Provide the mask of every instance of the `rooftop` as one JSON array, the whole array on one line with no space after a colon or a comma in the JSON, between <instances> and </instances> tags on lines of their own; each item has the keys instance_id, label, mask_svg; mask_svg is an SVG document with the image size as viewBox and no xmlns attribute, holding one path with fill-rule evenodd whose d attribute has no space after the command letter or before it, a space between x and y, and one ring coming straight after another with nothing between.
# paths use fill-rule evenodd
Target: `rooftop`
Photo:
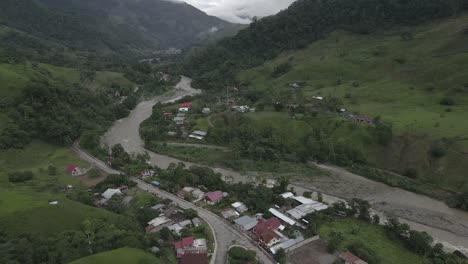
<instances>
[{"instance_id":1,"label":"rooftop","mask_svg":"<svg viewBox=\"0 0 468 264\"><path fill-rule=\"evenodd\" d=\"M275 216L282 220L290 225L294 225L297 223L294 220L288 217L282 213L275 209L271 208L270 207L269 212L270 212Z\"/></svg>"},{"instance_id":2,"label":"rooftop","mask_svg":"<svg viewBox=\"0 0 468 264\"><path fill-rule=\"evenodd\" d=\"M242 216L234 221L236 224L242 226L245 230L249 230L255 227L258 221L256 219L249 216Z\"/></svg>"},{"instance_id":3,"label":"rooftop","mask_svg":"<svg viewBox=\"0 0 468 264\"><path fill-rule=\"evenodd\" d=\"M216 191L214 192L209 192L205 194L206 199L212 202L216 202L223 198L223 193L220 191Z\"/></svg>"}]
</instances>

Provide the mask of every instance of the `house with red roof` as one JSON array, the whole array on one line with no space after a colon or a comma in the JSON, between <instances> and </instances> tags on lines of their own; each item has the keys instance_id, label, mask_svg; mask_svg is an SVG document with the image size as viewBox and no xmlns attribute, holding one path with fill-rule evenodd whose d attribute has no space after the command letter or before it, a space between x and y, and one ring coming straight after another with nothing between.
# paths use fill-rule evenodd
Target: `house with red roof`
<instances>
[{"instance_id":1,"label":"house with red roof","mask_svg":"<svg viewBox=\"0 0 468 264\"><path fill-rule=\"evenodd\" d=\"M186 237L179 241L173 243L173 245L176 251L180 249L185 249L191 247L192 247L193 243L194 240L192 236L190 237Z\"/></svg>"},{"instance_id":2,"label":"house with red roof","mask_svg":"<svg viewBox=\"0 0 468 264\"><path fill-rule=\"evenodd\" d=\"M184 102L186 103L182 103L180 106L183 108L189 108L193 106L193 103L191 102Z\"/></svg>"},{"instance_id":3,"label":"house with red roof","mask_svg":"<svg viewBox=\"0 0 468 264\"><path fill-rule=\"evenodd\" d=\"M358 257L349 252L344 252L339 255L339 258L343 260L345 264L369 264Z\"/></svg>"},{"instance_id":4,"label":"house with red roof","mask_svg":"<svg viewBox=\"0 0 468 264\"><path fill-rule=\"evenodd\" d=\"M184 254L180 259L180 264L208 264L208 259L206 251L205 253L197 254L191 254L193 253L188 254Z\"/></svg>"},{"instance_id":5,"label":"house with red roof","mask_svg":"<svg viewBox=\"0 0 468 264\"><path fill-rule=\"evenodd\" d=\"M264 246L269 248L278 243L281 242L281 237L273 230L267 230L267 231L260 235L259 238L259 242L264 245Z\"/></svg>"},{"instance_id":6,"label":"house with red roof","mask_svg":"<svg viewBox=\"0 0 468 264\"><path fill-rule=\"evenodd\" d=\"M281 223L279 219L275 217L272 217L267 220L262 219L261 218L253 229L253 233L257 236L257 238L264 233L269 230L276 230L280 227Z\"/></svg>"},{"instance_id":7,"label":"house with red roof","mask_svg":"<svg viewBox=\"0 0 468 264\"><path fill-rule=\"evenodd\" d=\"M73 176L78 176L83 174L83 172L79 166L77 165L71 164L66 167L66 171Z\"/></svg>"},{"instance_id":8,"label":"house with red roof","mask_svg":"<svg viewBox=\"0 0 468 264\"><path fill-rule=\"evenodd\" d=\"M256 236L257 240L262 244L267 247L270 247L280 242L281 242L281 237L276 233L277 229L281 226L281 223L279 219L275 217L273 217L267 220L261 219L258 222L255 226L252 231Z\"/></svg>"},{"instance_id":9,"label":"house with red roof","mask_svg":"<svg viewBox=\"0 0 468 264\"><path fill-rule=\"evenodd\" d=\"M204 198L207 203L212 205L217 203L223 199L224 197L223 193L220 191L217 191L213 192L208 192L205 194L205 198Z\"/></svg>"}]
</instances>

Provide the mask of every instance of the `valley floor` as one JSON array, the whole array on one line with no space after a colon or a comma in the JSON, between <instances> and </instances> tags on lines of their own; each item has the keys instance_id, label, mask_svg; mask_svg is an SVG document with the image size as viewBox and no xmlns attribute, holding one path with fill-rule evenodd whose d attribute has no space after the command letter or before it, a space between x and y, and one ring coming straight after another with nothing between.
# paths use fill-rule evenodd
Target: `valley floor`
<instances>
[{"instance_id":1,"label":"valley floor","mask_svg":"<svg viewBox=\"0 0 468 264\"><path fill-rule=\"evenodd\" d=\"M321 166L321 168L332 172L330 177L306 177L314 179L310 181L300 182L300 185L311 189L345 198L360 198L368 200L373 204L375 209L385 214L391 214L405 219L413 229L426 231L438 241L444 241L454 246L460 246L468 248L468 213L450 209L443 203L430 198L375 182L334 167ZM163 168L167 168L169 164L182 162L188 167L195 164L145 150L139 134L139 124L150 117L152 107L157 101L164 100L174 101L164 97L149 101L141 102L129 117L118 121L106 134L103 140L107 145L121 144L128 153L139 153L148 152L151 158L151 164ZM256 180L251 176L223 168L213 168L215 172L219 172L226 178L231 178L235 181L245 181ZM176 89L177 95L192 94L194 90L185 90L185 93ZM179 86L190 86L190 80L184 78Z\"/></svg>"}]
</instances>

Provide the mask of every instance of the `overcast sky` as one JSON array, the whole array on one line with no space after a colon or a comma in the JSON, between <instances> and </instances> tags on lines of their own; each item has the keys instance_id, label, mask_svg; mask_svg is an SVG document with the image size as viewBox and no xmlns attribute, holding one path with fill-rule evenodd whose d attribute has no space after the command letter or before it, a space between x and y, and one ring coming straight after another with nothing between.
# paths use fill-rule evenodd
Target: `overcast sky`
<instances>
[{"instance_id":1,"label":"overcast sky","mask_svg":"<svg viewBox=\"0 0 468 264\"><path fill-rule=\"evenodd\" d=\"M258 18L275 14L281 10L286 9L294 0L182 0L194 6L211 15L217 16L228 21L238 23L249 23L251 17L257 16Z\"/></svg>"}]
</instances>

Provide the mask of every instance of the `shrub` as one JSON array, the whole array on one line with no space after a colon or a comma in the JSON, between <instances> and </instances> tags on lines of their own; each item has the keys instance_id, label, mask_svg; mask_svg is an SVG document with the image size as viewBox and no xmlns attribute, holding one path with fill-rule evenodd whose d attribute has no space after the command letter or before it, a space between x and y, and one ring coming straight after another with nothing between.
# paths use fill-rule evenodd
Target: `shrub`
<instances>
[{"instance_id":1,"label":"shrub","mask_svg":"<svg viewBox=\"0 0 468 264\"><path fill-rule=\"evenodd\" d=\"M371 249L365 246L363 243L359 242L353 242L348 248L351 252L357 256L370 264L375 264L380 263L380 261L374 250Z\"/></svg>"},{"instance_id":2,"label":"shrub","mask_svg":"<svg viewBox=\"0 0 468 264\"><path fill-rule=\"evenodd\" d=\"M23 172L14 172L9 174L9 181L15 183L23 182L27 181L32 180L34 176L33 172L29 171L25 171Z\"/></svg>"},{"instance_id":3,"label":"shrub","mask_svg":"<svg viewBox=\"0 0 468 264\"><path fill-rule=\"evenodd\" d=\"M359 87L360 87L360 82L355 80L355 81L352 82L352 86L356 88Z\"/></svg>"},{"instance_id":4,"label":"shrub","mask_svg":"<svg viewBox=\"0 0 468 264\"><path fill-rule=\"evenodd\" d=\"M403 175L409 178L415 179L417 176L418 175L418 171L414 168L406 168L405 170L404 168Z\"/></svg>"},{"instance_id":5,"label":"shrub","mask_svg":"<svg viewBox=\"0 0 468 264\"><path fill-rule=\"evenodd\" d=\"M434 158L441 158L447 154L447 150L441 146L433 146L430 151L431 156Z\"/></svg>"},{"instance_id":6,"label":"shrub","mask_svg":"<svg viewBox=\"0 0 468 264\"><path fill-rule=\"evenodd\" d=\"M453 98L447 97L445 97L440 100L440 104L446 106L451 106L455 105L455 102Z\"/></svg>"}]
</instances>

